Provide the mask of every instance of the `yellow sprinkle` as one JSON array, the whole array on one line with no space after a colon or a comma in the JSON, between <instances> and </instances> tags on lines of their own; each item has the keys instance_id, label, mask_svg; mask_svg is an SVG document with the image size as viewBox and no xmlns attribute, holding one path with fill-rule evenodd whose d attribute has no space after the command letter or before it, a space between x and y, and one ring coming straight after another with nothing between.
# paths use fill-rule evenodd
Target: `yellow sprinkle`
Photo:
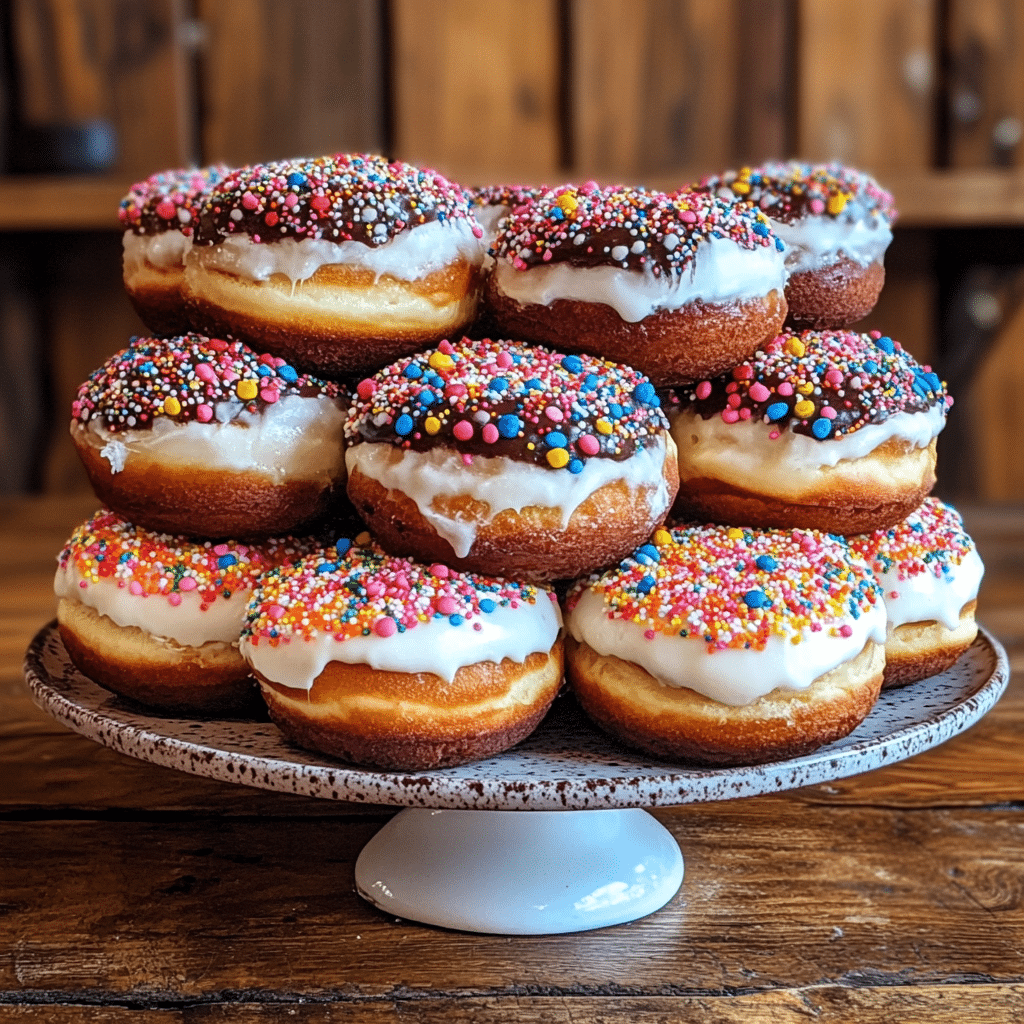
<instances>
[{"instance_id":1,"label":"yellow sprinkle","mask_svg":"<svg viewBox=\"0 0 1024 1024\"><path fill-rule=\"evenodd\" d=\"M434 435L438 433L441 427L441 421L437 418L433 416L428 416L424 422L424 430L430 435Z\"/></svg>"},{"instance_id":2,"label":"yellow sprinkle","mask_svg":"<svg viewBox=\"0 0 1024 1024\"><path fill-rule=\"evenodd\" d=\"M728 530L728 534L729 539L735 540L739 540L743 538L743 532L740 528L733 527Z\"/></svg>"},{"instance_id":3,"label":"yellow sprinkle","mask_svg":"<svg viewBox=\"0 0 1024 1024\"><path fill-rule=\"evenodd\" d=\"M179 414L181 410L181 405L177 398L172 395L167 397L164 401L163 408L165 414L172 416Z\"/></svg>"},{"instance_id":4,"label":"yellow sprinkle","mask_svg":"<svg viewBox=\"0 0 1024 1024\"><path fill-rule=\"evenodd\" d=\"M549 464L555 468L563 468L569 461L569 454L565 449L559 448L555 448L548 451L546 457Z\"/></svg>"},{"instance_id":5,"label":"yellow sprinkle","mask_svg":"<svg viewBox=\"0 0 1024 1024\"><path fill-rule=\"evenodd\" d=\"M733 192L741 195L746 194L750 191L750 183L739 180L735 180L730 186Z\"/></svg>"},{"instance_id":6,"label":"yellow sprinkle","mask_svg":"<svg viewBox=\"0 0 1024 1024\"><path fill-rule=\"evenodd\" d=\"M602 434L607 435L611 434L613 429L612 425L607 419L600 419L595 424L597 431Z\"/></svg>"},{"instance_id":7,"label":"yellow sprinkle","mask_svg":"<svg viewBox=\"0 0 1024 1024\"><path fill-rule=\"evenodd\" d=\"M453 360L446 354L435 350L430 356L428 360L429 365L434 369L438 370L443 369L448 369L454 365Z\"/></svg>"},{"instance_id":8,"label":"yellow sprinkle","mask_svg":"<svg viewBox=\"0 0 1024 1024\"><path fill-rule=\"evenodd\" d=\"M827 209L828 213L834 216L840 214L846 206L848 197L843 193L838 193L829 197L827 204Z\"/></svg>"},{"instance_id":9,"label":"yellow sprinkle","mask_svg":"<svg viewBox=\"0 0 1024 1024\"><path fill-rule=\"evenodd\" d=\"M797 389L800 393L805 395L813 393L814 389L813 383L809 382L804 382L797 387Z\"/></svg>"},{"instance_id":10,"label":"yellow sprinkle","mask_svg":"<svg viewBox=\"0 0 1024 1024\"><path fill-rule=\"evenodd\" d=\"M532 450L531 451L535 449L535 444L532 442L528 442L527 445L528 450Z\"/></svg>"},{"instance_id":11,"label":"yellow sprinkle","mask_svg":"<svg viewBox=\"0 0 1024 1024\"><path fill-rule=\"evenodd\" d=\"M807 418L813 414L815 408L813 403L807 400L803 400L796 403L794 407L794 412L796 416L803 419Z\"/></svg>"},{"instance_id":12,"label":"yellow sprinkle","mask_svg":"<svg viewBox=\"0 0 1024 1024\"><path fill-rule=\"evenodd\" d=\"M255 398L258 392L258 386L255 380L246 379L239 381L236 387L236 393L244 402Z\"/></svg>"},{"instance_id":13,"label":"yellow sprinkle","mask_svg":"<svg viewBox=\"0 0 1024 1024\"><path fill-rule=\"evenodd\" d=\"M805 352L805 346L803 342L796 338L791 338L786 344L786 349L788 353L798 358L804 357Z\"/></svg>"},{"instance_id":14,"label":"yellow sprinkle","mask_svg":"<svg viewBox=\"0 0 1024 1024\"><path fill-rule=\"evenodd\" d=\"M567 216L571 216L577 209L578 203L575 197L570 193L566 192L559 196L557 200L557 204Z\"/></svg>"},{"instance_id":15,"label":"yellow sprinkle","mask_svg":"<svg viewBox=\"0 0 1024 1024\"><path fill-rule=\"evenodd\" d=\"M654 543L658 546L670 544L672 540L671 534L667 530L658 529L654 536Z\"/></svg>"}]
</instances>

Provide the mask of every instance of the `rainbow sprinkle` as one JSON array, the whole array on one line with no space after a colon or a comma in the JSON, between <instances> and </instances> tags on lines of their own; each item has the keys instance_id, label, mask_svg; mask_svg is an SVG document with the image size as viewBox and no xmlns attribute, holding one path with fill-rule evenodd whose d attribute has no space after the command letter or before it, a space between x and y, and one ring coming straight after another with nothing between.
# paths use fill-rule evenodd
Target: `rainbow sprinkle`
<instances>
[{"instance_id":1,"label":"rainbow sprinkle","mask_svg":"<svg viewBox=\"0 0 1024 1024\"><path fill-rule=\"evenodd\" d=\"M613 570L578 582L567 597L570 613L587 589L603 594L607 617L643 625L647 640L662 635L702 639L709 653L729 649L763 650L772 635L796 644L812 633L851 636L850 620L859 618L881 599L881 589L868 568L840 537L804 530L781 531L705 525L690 525L658 530L650 543L645 544Z\"/></svg>"},{"instance_id":2,"label":"rainbow sprinkle","mask_svg":"<svg viewBox=\"0 0 1024 1024\"><path fill-rule=\"evenodd\" d=\"M474 455L500 456L579 474L590 457L626 459L639 449L651 446L667 425L658 394L648 379L626 366L586 355L563 355L542 347L513 342L462 338L458 343L441 342L436 349L402 359L358 384L344 429L348 443L381 442L422 452L443 445L454 448L471 461Z\"/></svg>"},{"instance_id":3,"label":"rainbow sprinkle","mask_svg":"<svg viewBox=\"0 0 1024 1024\"><path fill-rule=\"evenodd\" d=\"M953 402L940 378L927 366L921 367L898 343L874 330L867 335L849 331L809 331L781 334L728 374L677 391L680 405L688 406L706 420L718 414L726 424L755 419L775 426L774 438L785 428L818 440L837 439L902 412L917 413L940 407L944 415Z\"/></svg>"},{"instance_id":4,"label":"rainbow sprinkle","mask_svg":"<svg viewBox=\"0 0 1024 1024\"><path fill-rule=\"evenodd\" d=\"M166 417L178 423L219 421L227 422L246 412L254 414L288 396L313 397L323 395L336 400L343 394L337 384L298 373L280 357L256 353L241 343L191 334L173 338L159 339L140 337L131 339L129 346L111 358L82 384L72 405L72 416L83 424L96 415L102 416L105 428L111 432L149 428L158 417Z\"/></svg>"},{"instance_id":5,"label":"rainbow sprinkle","mask_svg":"<svg viewBox=\"0 0 1024 1024\"><path fill-rule=\"evenodd\" d=\"M187 236L191 235L202 204L212 188L231 171L226 165L218 164L202 169L188 169L163 171L133 185L119 205L119 220L123 228L131 230L135 235L157 235L169 230L176 230Z\"/></svg>"}]
</instances>

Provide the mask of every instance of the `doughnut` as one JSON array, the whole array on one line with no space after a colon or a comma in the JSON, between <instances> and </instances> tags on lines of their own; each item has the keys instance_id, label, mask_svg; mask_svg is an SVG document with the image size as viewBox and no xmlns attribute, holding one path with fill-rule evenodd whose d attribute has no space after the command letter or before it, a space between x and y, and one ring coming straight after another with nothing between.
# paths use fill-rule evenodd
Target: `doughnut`
<instances>
[{"instance_id":1,"label":"doughnut","mask_svg":"<svg viewBox=\"0 0 1024 1024\"><path fill-rule=\"evenodd\" d=\"M965 530L958 511L931 496L916 510L893 528L850 538L851 547L869 563L882 587L888 616L884 689L905 685L946 670L972 645L978 631L975 619L976 601L984 568L974 543Z\"/></svg>"},{"instance_id":2,"label":"doughnut","mask_svg":"<svg viewBox=\"0 0 1024 1024\"><path fill-rule=\"evenodd\" d=\"M235 170L213 189L202 209L186 268L187 299L194 326L207 334L226 334L283 357L299 368L328 377L365 374L462 329L473 321L478 303L486 245L463 190L436 173L375 156L342 155L269 163Z\"/></svg>"},{"instance_id":3,"label":"doughnut","mask_svg":"<svg viewBox=\"0 0 1024 1024\"><path fill-rule=\"evenodd\" d=\"M786 315L783 247L758 209L747 203L727 203L708 193L679 193L672 197L638 188L599 188L590 182L578 189L568 185L542 194L507 217L493 249L497 261L485 289L485 306L499 334L574 352L584 351L633 366L658 385L681 384L729 370L779 331Z\"/></svg>"},{"instance_id":4,"label":"doughnut","mask_svg":"<svg viewBox=\"0 0 1024 1024\"><path fill-rule=\"evenodd\" d=\"M90 678L118 694L166 711L196 714L240 710L253 702L254 683L237 647L247 603L258 576L309 551L312 543L283 537L252 546L236 542L193 542L184 538L145 530L104 509L77 528L59 555L54 587L58 602L58 629L72 662Z\"/></svg>"},{"instance_id":5,"label":"doughnut","mask_svg":"<svg viewBox=\"0 0 1024 1024\"><path fill-rule=\"evenodd\" d=\"M548 191L546 186L494 185L467 189L467 194L472 204L473 214L484 230L484 237L489 245L496 240L499 226L502 220L514 211L529 204L540 194Z\"/></svg>"},{"instance_id":6,"label":"doughnut","mask_svg":"<svg viewBox=\"0 0 1024 1024\"><path fill-rule=\"evenodd\" d=\"M631 368L586 355L567 355L510 341L462 339L396 362L358 384L345 425L349 498L385 550L430 562L445 562L461 570L539 582L576 577L616 561L643 541L666 516L677 487L675 457L659 395L649 381Z\"/></svg>"},{"instance_id":7,"label":"doughnut","mask_svg":"<svg viewBox=\"0 0 1024 1024\"><path fill-rule=\"evenodd\" d=\"M786 267L789 277L785 292L789 310L787 324L800 328L845 328L863 319L873 309L885 280L883 256L892 239L891 225L897 217L893 197L866 173L834 163L814 164L793 161L763 165L705 179L700 186L723 198L754 201L770 219L775 232L786 245Z\"/></svg>"},{"instance_id":8,"label":"doughnut","mask_svg":"<svg viewBox=\"0 0 1024 1024\"><path fill-rule=\"evenodd\" d=\"M119 220L123 230L123 276L126 292L140 318L150 331L162 335L173 335L188 332L190 325L183 301L185 258L190 247L200 205L208 191L229 172L228 166L219 164L202 169L172 170L161 172L133 185L119 206Z\"/></svg>"},{"instance_id":9,"label":"doughnut","mask_svg":"<svg viewBox=\"0 0 1024 1024\"><path fill-rule=\"evenodd\" d=\"M868 714L878 697L883 672L886 615L880 588L868 567L841 538L810 531L762 531L725 526L687 525L659 531L616 569L578 582L567 596L566 674L584 710L599 726L628 745L659 757L711 765L753 764L803 755L850 733Z\"/></svg>"},{"instance_id":10,"label":"doughnut","mask_svg":"<svg viewBox=\"0 0 1024 1024\"><path fill-rule=\"evenodd\" d=\"M456 572L441 563L428 566L385 554L364 535L311 553L291 566L264 576L249 602L240 648L259 680L271 717L290 741L359 765L406 771L455 765L491 756L517 744L539 724L562 683L563 661L559 605L550 592L525 584Z\"/></svg>"},{"instance_id":11,"label":"doughnut","mask_svg":"<svg viewBox=\"0 0 1024 1024\"><path fill-rule=\"evenodd\" d=\"M731 372L678 391L672 413L672 431L678 450L681 483L675 511L681 517L770 528L798 527L848 535L890 528L918 507L933 486L937 438L952 403L936 373L918 365L899 343L877 332L807 332L782 334Z\"/></svg>"},{"instance_id":12,"label":"doughnut","mask_svg":"<svg viewBox=\"0 0 1024 1024\"><path fill-rule=\"evenodd\" d=\"M97 496L106 506L147 529L205 537L256 537L289 532L327 512L344 493L343 422L346 403L338 385L299 374L281 358L253 352L241 343L191 334L167 339L136 338L82 383L72 407L71 435Z\"/></svg>"}]
</instances>

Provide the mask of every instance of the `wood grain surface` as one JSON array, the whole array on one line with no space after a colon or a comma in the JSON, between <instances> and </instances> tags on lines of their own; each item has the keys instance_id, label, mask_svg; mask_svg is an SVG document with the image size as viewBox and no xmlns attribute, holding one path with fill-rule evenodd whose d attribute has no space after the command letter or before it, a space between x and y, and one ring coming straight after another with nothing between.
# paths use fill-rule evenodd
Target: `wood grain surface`
<instances>
[{"instance_id":1,"label":"wood grain surface","mask_svg":"<svg viewBox=\"0 0 1024 1024\"><path fill-rule=\"evenodd\" d=\"M1015 673L1005 698L977 726L933 751L866 775L776 796L656 811L685 853L687 874L680 892L661 912L627 925L574 935L511 938L462 934L396 920L363 902L354 892L353 861L390 812L232 786L133 761L72 734L33 706L21 677L21 657L33 633L52 616L52 561L66 534L94 508L93 499L23 501L0 503L0 795L0 1020L70 1022L329 1021L659 1021L992 1022L1019 1020L1024 1001L1024 747L1019 740L1024 714L1024 515L1019 507L978 506L964 511L988 568L978 616L1008 647Z\"/></svg>"}]
</instances>

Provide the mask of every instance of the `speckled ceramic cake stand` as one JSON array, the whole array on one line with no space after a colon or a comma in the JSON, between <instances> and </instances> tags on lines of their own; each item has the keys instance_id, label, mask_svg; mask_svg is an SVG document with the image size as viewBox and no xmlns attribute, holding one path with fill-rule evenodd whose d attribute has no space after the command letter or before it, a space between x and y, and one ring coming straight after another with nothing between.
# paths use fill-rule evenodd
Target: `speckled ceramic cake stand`
<instances>
[{"instance_id":1,"label":"speckled ceramic cake stand","mask_svg":"<svg viewBox=\"0 0 1024 1024\"><path fill-rule=\"evenodd\" d=\"M154 763L221 780L328 799L406 806L365 847L356 864L357 889L365 899L397 916L463 930L504 934L549 934L590 929L637 919L658 909L674 896L683 878L683 859L673 837L644 808L749 796L835 780L899 761L939 744L971 726L995 704L1010 679L1005 650L986 630L953 668L930 679L884 694L865 722L849 736L808 756L749 768L689 769L625 751L592 727L570 699L561 698L538 730L511 752L463 767L415 774L363 770L293 747L268 721L202 721L159 715L114 695L80 674L71 664L53 623L38 633L26 655L25 675L36 702L65 725L111 748Z\"/></svg>"}]
</instances>

